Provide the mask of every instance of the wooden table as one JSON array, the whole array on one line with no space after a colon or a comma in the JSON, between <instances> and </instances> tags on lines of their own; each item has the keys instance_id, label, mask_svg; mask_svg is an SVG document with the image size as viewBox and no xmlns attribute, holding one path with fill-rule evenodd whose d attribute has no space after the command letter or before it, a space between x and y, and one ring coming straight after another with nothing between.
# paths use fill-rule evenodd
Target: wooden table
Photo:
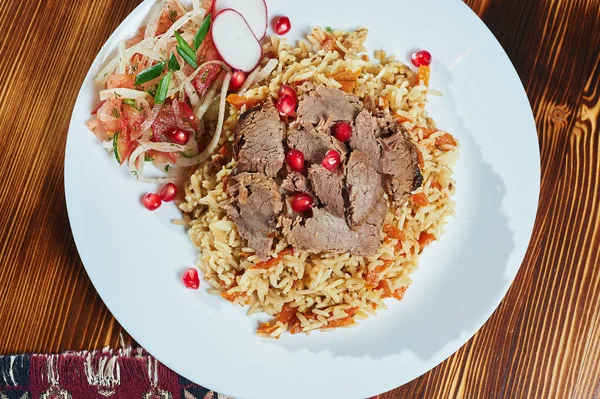
<instances>
[{"instance_id":1,"label":"wooden table","mask_svg":"<svg viewBox=\"0 0 600 399\"><path fill-rule=\"evenodd\" d=\"M539 213L529 249L518 275L502 304L480 331L454 355L427 374L383 396L387 398L448 397L483 398L585 398L600 397L600 159L600 0L470 0L466 1L492 30L514 63L528 93L538 126L542 163L542 181ZM35 0L20 1L0 0L0 31L5 32L0 43L0 111L2 189L0 189L0 353L41 352L119 347L119 334L131 340L107 310L88 279L72 239L66 212L63 185L63 162L65 143L71 111L83 78L104 41L140 0Z\"/></svg>"}]
</instances>

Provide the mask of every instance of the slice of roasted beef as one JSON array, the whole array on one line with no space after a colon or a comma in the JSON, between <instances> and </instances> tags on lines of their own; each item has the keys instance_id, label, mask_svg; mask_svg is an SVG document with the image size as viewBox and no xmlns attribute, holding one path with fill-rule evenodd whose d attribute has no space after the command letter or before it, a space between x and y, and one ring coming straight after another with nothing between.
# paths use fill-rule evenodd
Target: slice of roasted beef
<instances>
[{"instance_id":1,"label":"slice of roasted beef","mask_svg":"<svg viewBox=\"0 0 600 399\"><path fill-rule=\"evenodd\" d=\"M242 115L235 130L235 141L234 150L236 151L237 163L237 170L241 172L261 172L270 177L275 177L284 164L284 155L283 141L285 129L285 125L280 119L278 112L269 101L267 104L250 110Z\"/></svg>"},{"instance_id":2,"label":"slice of roasted beef","mask_svg":"<svg viewBox=\"0 0 600 399\"><path fill-rule=\"evenodd\" d=\"M312 163L321 163L327 151L331 149L337 150L340 154L343 161L345 159L347 150L344 144L342 143L330 134L322 130L313 128L312 127L307 129L301 127L297 129L290 131L288 138L288 144L290 148L300 150L304 155L305 161Z\"/></svg>"},{"instance_id":3,"label":"slice of roasted beef","mask_svg":"<svg viewBox=\"0 0 600 399\"><path fill-rule=\"evenodd\" d=\"M356 96L349 95L338 89L334 88L328 88L324 86L320 86L315 90L309 92L301 96L298 107L298 117L303 125L310 124L314 126L323 120L330 120L334 123L340 121L344 121L352 123L362 108L360 101Z\"/></svg>"},{"instance_id":4,"label":"slice of roasted beef","mask_svg":"<svg viewBox=\"0 0 600 399\"><path fill-rule=\"evenodd\" d=\"M345 214L345 207L343 194L344 180L344 174L340 171L329 171L321 165L316 164L311 166L308 172L309 180L317 198L327 211L338 217L343 218Z\"/></svg>"},{"instance_id":5,"label":"slice of roasted beef","mask_svg":"<svg viewBox=\"0 0 600 399\"><path fill-rule=\"evenodd\" d=\"M380 170L385 176L384 183L386 190L394 202L401 202L405 200L407 195L421 186L423 179L418 163L417 149L415 145L405 138L403 134L399 132L387 137L378 139L381 146Z\"/></svg>"},{"instance_id":6,"label":"slice of roasted beef","mask_svg":"<svg viewBox=\"0 0 600 399\"><path fill-rule=\"evenodd\" d=\"M231 204L227 206L226 211L236 224L240 235L247 240L249 245L261 259L265 260L271 248L276 231L278 214L282 211L283 205L276 181L260 173L253 173L243 172L230 178L227 191L231 199Z\"/></svg>"}]
</instances>

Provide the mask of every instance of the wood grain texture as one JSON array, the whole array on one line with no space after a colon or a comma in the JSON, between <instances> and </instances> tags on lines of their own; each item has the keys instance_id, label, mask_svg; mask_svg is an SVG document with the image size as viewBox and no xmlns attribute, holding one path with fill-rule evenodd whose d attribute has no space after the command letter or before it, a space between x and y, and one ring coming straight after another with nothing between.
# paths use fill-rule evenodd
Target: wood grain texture
<instances>
[{"instance_id":1,"label":"wood grain texture","mask_svg":"<svg viewBox=\"0 0 600 399\"><path fill-rule=\"evenodd\" d=\"M526 88L538 127L542 161L542 180L540 206L532 240L521 270L503 302L483 328L461 349L429 373L383 396L387 398L600 398L600 149L600 0L466 0L467 4L483 19L507 51ZM140 0L56 0L18 1L0 0L0 30L11 33L0 38L0 115L2 188L0 195L0 353L51 352L118 346L120 334L126 334L103 304L91 284L78 257L68 224L63 187L63 156L70 115L81 82L103 42Z\"/></svg>"}]
</instances>

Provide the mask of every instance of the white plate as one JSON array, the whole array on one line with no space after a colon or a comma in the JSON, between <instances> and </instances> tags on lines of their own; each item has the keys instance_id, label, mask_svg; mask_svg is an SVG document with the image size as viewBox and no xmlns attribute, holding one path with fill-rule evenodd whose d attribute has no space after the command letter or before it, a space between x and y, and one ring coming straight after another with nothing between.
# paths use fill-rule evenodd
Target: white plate
<instances>
[{"instance_id":1,"label":"white plate","mask_svg":"<svg viewBox=\"0 0 600 399\"><path fill-rule=\"evenodd\" d=\"M440 127L453 133L461 141L461 156L454 175L458 183L457 218L451 220L442 239L426 249L413 283L402 302L388 301L389 309L353 328L308 335L285 336L278 340L258 338L254 333L260 316L247 317L244 310L206 292L185 290L180 281L181 271L195 263L196 252L182 229L169 223L179 215L174 206L165 206L151 214L140 205L139 196L156 187L135 183L125 168L118 169L113 157L107 154L84 124L98 101L93 77L104 60L116 48L120 40L133 36L152 4L152 0L144 1L112 35L90 69L75 105L68 138L65 165L65 189L70 220L77 247L91 280L111 312L136 340L168 367L201 385L238 398L365 398L397 387L428 371L453 353L477 331L496 308L510 286L524 256L536 214L539 189L539 154L536 130L527 97L511 63L492 34L469 8L457 0L379 0L366 7L363 0L337 0L269 1L270 15L290 15L293 28L288 38L298 38L314 25L351 29L364 25L370 30L368 50L384 49L406 62L415 49L427 48L433 55L431 87L444 93L443 97L431 97L428 109Z\"/></svg>"}]
</instances>

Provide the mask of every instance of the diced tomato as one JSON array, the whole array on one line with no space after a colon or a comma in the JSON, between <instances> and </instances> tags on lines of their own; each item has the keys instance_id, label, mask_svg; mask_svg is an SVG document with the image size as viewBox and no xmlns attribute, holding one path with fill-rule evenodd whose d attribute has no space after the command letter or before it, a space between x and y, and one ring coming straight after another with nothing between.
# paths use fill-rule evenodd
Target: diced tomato
<instances>
[{"instance_id":1,"label":"diced tomato","mask_svg":"<svg viewBox=\"0 0 600 399\"><path fill-rule=\"evenodd\" d=\"M103 127L108 133L111 138L115 131L119 131L121 129L122 121L122 99L108 99L98 108L97 112L97 116L98 120L103 126Z\"/></svg>"},{"instance_id":2,"label":"diced tomato","mask_svg":"<svg viewBox=\"0 0 600 399\"><path fill-rule=\"evenodd\" d=\"M139 29L139 33L134 37L130 39L126 42L126 48L129 48L137 44L143 40L144 38L145 31L145 27L143 27Z\"/></svg>"},{"instance_id":3,"label":"diced tomato","mask_svg":"<svg viewBox=\"0 0 600 399\"><path fill-rule=\"evenodd\" d=\"M122 88L130 89L134 89L135 75L131 74L113 74L108 78L107 85L107 89Z\"/></svg>"},{"instance_id":4,"label":"diced tomato","mask_svg":"<svg viewBox=\"0 0 600 399\"><path fill-rule=\"evenodd\" d=\"M242 108L242 106L246 105L246 109L248 109L252 108L257 105L262 101L260 100L254 99L250 99L243 96L240 96L236 94L229 94L227 97L227 102L238 109L238 110Z\"/></svg>"},{"instance_id":5,"label":"diced tomato","mask_svg":"<svg viewBox=\"0 0 600 399\"><path fill-rule=\"evenodd\" d=\"M157 35L164 33L173 25L173 23L183 15L181 11L175 1L169 0L166 5L159 19L159 23L156 34Z\"/></svg>"},{"instance_id":6,"label":"diced tomato","mask_svg":"<svg viewBox=\"0 0 600 399\"><path fill-rule=\"evenodd\" d=\"M452 135L448 133L446 133L438 137L436 137L435 142L436 146L444 150L450 150L457 146L457 142L456 141Z\"/></svg>"},{"instance_id":7,"label":"diced tomato","mask_svg":"<svg viewBox=\"0 0 600 399\"><path fill-rule=\"evenodd\" d=\"M121 165L128 160L129 157L134 150L135 145L130 139L128 128L125 120L123 120L123 125L121 130L115 133L114 139L114 145L113 149L115 153L115 157Z\"/></svg>"},{"instance_id":8,"label":"diced tomato","mask_svg":"<svg viewBox=\"0 0 600 399\"><path fill-rule=\"evenodd\" d=\"M422 232L419 237L418 241L421 248L422 249L437 239L436 238L433 234L430 234L426 232Z\"/></svg>"},{"instance_id":9,"label":"diced tomato","mask_svg":"<svg viewBox=\"0 0 600 399\"><path fill-rule=\"evenodd\" d=\"M194 87L200 96L203 96L208 91L219 75L222 69L221 65L213 64L209 64L211 65L204 66L201 70L196 76L192 82Z\"/></svg>"},{"instance_id":10,"label":"diced tomato","mask_svg":"<svg viewBox=\"0 0 600 399\"><path fill-rule=\"evenodd\" d=\"M290 247L285 249L278 253L276 257L273 258L266 261L260 262L250 267L252 269L268 269L273 266L277 265L282 259L283 261L284 256L293 254L294 253L294 249Z\"/></svg>"},{"instance_id":11,"label":"diced tomato","mask_svg":"<svg viewBox=\"0 0 600 399\"><path fill-rule=\"evenodd\" d=\"M411 196L411 200L415 205L420 206L426 206L430 203L427 197L424 193L420 193L416 194L412 194Z\"/></svg>"},{"instance_id":12,"label":"diced tomato","mask_svg":"<svg viewBox=\"0 0 600 399\"><path fill-rule=\"evenodd\" d=\"M165 104L158 114L152 125L153 141L164 142L170 142L170 133L178 129L182 129L190 132L195 131L195 120L192 109L184 101L176 100L179 112L178 118L172 104Z\"/></svg>"},{"instance_id":13,"label":"diced tomato","mask_svg":"<svg viewBox=\"0 0 600 399\"><path fill-rule=\"evenodd\" d=\"M92 131L97 138L103 141L104 141L110 138L100 122L95 118L94 118L87 123L88 128Z\"/></svg>"}]
</instances>

